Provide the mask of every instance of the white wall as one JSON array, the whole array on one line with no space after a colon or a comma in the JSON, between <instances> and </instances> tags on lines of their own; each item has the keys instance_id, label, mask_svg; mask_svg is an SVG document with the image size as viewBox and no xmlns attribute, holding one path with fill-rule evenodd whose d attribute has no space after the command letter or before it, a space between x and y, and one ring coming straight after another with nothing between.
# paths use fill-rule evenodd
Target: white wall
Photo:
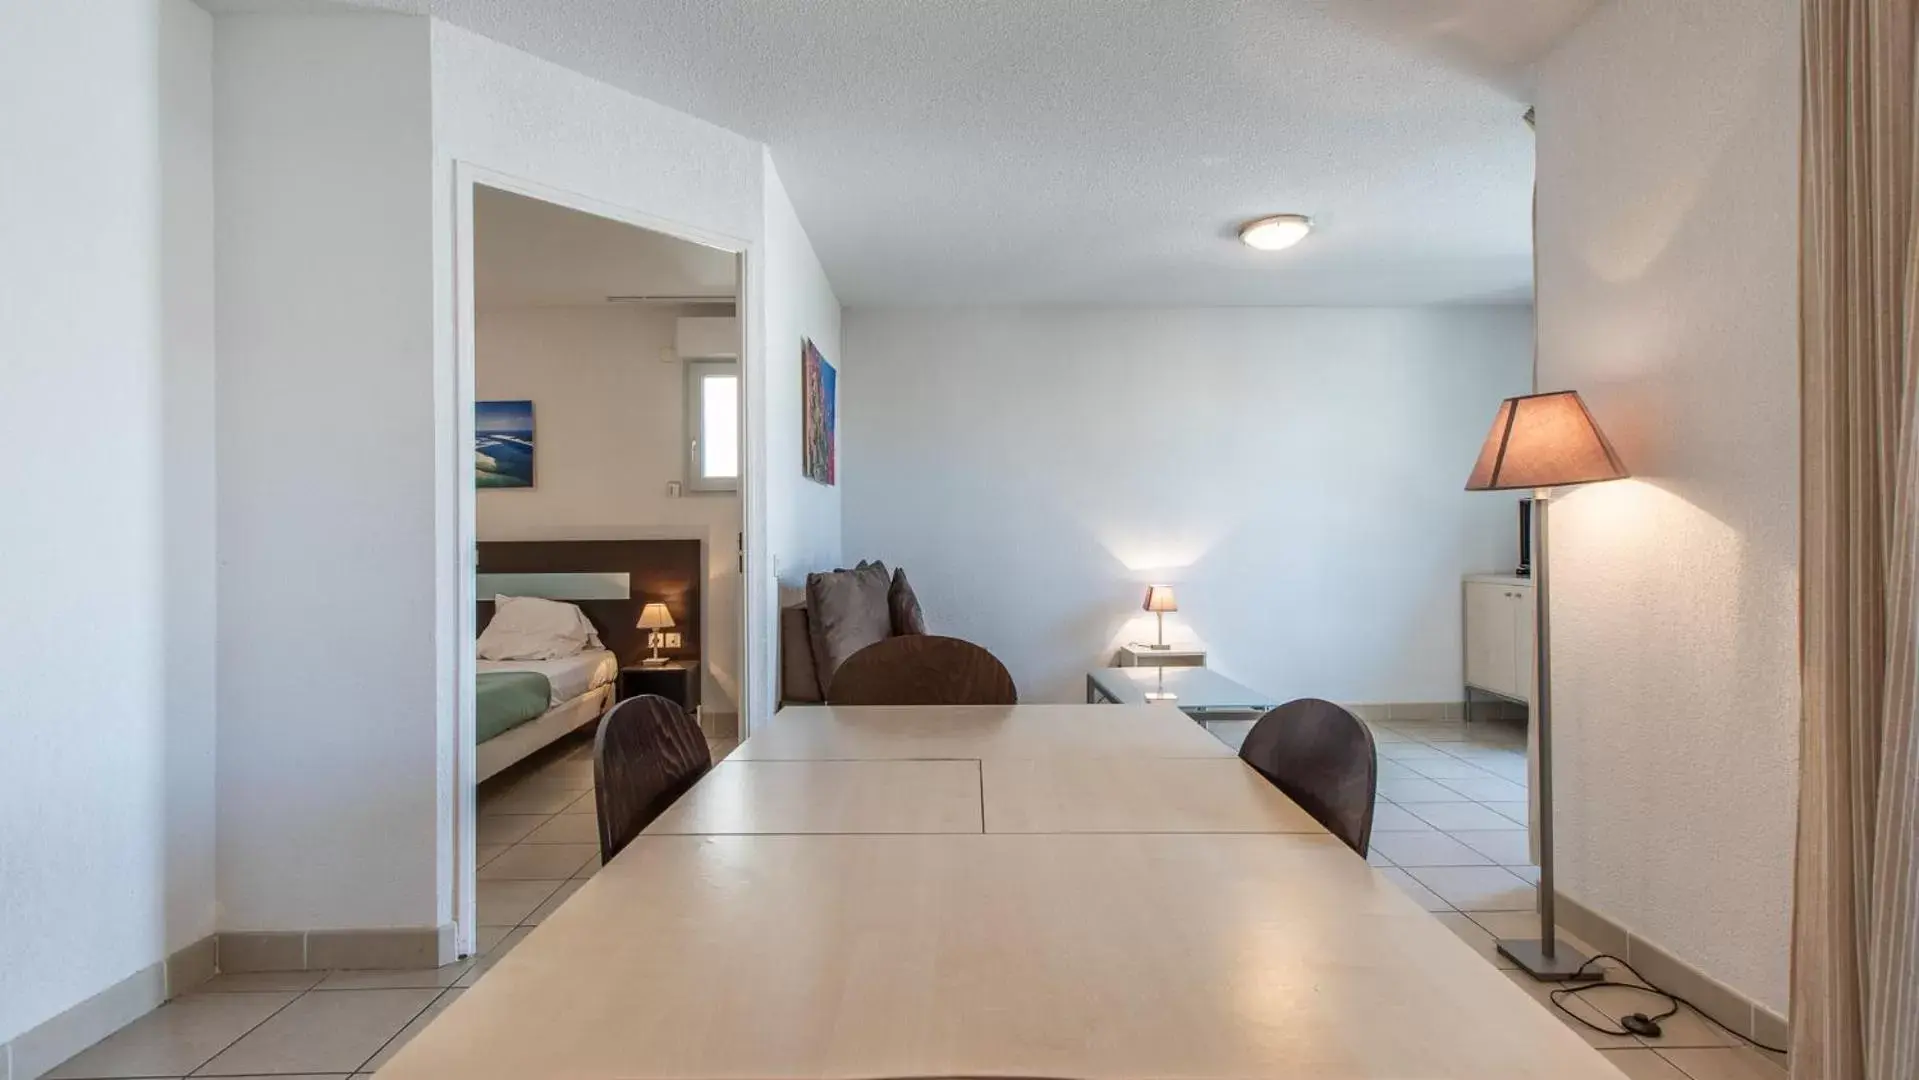
<instances>
[{"instance_id":1,"label":"white wall","mask_svg":"<svg viewBox=\"0 0 1919 1080\"><path fill-rule=\"evenodd\" d=\"M434 926L448 918L435 904L438 797L435 662L436 471L431 140L427 20L392 16L242 16L217 19L215 81L219 306L218 418L220 579L219 886L223 930Z\"/></svg>"},{"instance_id":2,"label":"white wall","mask_svg":"<svg viewBox=\"0 0 1919 1080\"><path fill-rule=\"evenodd\" d=\"M1206 643L1215 669L1279 697L1314 695L1353 703L1460 700L1460 574L1510 568L1515 555L1515 499L1462 490L1499 399L1530 389L1531 315L1525 308L1444 310L1094 309L849 312L845 339L853 375L845 380L845 554L905 566L935 631L979 641L1009 664L1025 700L1084 700L1084 674L1126 640L1151 639L1152 620L1138 609L1148 582L1175 583L1182 612L1168 619L1168 638Z\"/></svg>"},{"instance_id":3,"label":"white wall","mask_svg":"<svg viewBox=\"0 0 1919 1080\"><path fill-rule=\"evenodd\" d=\"M764 212L765 317L764 436L766 441L767 545L775 569L760 595L761 606L776 608L782 586L788 595L804 584L807 573L842 565L842 489L849 469L842 440L838 485L820 485L803 475L801 342L809 337L839 373L840 425L844 431L848 376L841 335L841 307L781 182L770 152L764 158L765 197ZM778 676L777 636L761 641L760 670ZM777 678L759 683L758 715L770 715L777 698Z\"/></svg>"},{"instance_id":4,"label":"white wall","mask_svg":"<svg viewBox=\"0 0 1919 1080\"><path fill-rule=\"evenodd\" d=\"M476 392L480 400L532 400L538 429L536 486L528 490L481 490L476 497L477 527L481 540L623 539L656 536L689 536L706 542L708 574L702 586L704 708L725 712L737 711L742 626L737 547L741 515L738 493L691 493L669 498L666 484L686 480L685 366L673 351L678 314L675 309L624 305L483 309L478 318Z\"/></svg>"},{"instance_id":5,"label":"white wall","mask_svg":"<svg viewBox=\"0 0 1919 1080\"><path fill-rule=\"evenodd\" d=\"M0 400L6 403L13 446L0 522L7 615L0 628L0 946L0 1044L130 976L213 930L213 606L212 319L210 101L211 19L185 0L7 5L0 19L0 143L16 166L0 171Z\"/></svg>"},{"instance_id":6,"label":"white wall","mask_svg":"<svg viewBox=\"0 0 1919 1080\"><path fill-rule=\"evenodd\" d=\"M1791 0L1709 4L1613 0L1543 63L1538 101L1540 388L1580 390L1637 479L1573 491L1557 505L1553 534L1559 874L1565 892L1779 1013L1786 1007L1796 784L1797 368L1798 5Z\"/></svg>"}]
</instances>

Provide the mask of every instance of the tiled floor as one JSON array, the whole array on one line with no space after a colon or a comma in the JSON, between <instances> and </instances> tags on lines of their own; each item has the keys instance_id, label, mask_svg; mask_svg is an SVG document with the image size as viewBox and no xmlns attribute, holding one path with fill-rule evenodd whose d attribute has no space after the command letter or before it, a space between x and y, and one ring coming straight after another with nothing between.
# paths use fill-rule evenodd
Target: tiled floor
<instances>
[{"instance_id":1,"label":"tiled floor","mask_svg":"<svg viewBox=\"0 0 1919 1080\"><path fill-rule=\"evenodd\" d=\"M165 1005L50 1073L55 1080L205 1076L343 1078L371 1073L444 1009L576 889L598 866L589 746L577 741L554 748L482 790L480 805L479 955L433 971L226 974ZM1382 758L1371 862L1492 963L1508 967L1493 951L1494 938L1537 932L1532 912L1535 872L1527 857L1524 738L1519 728L1495 723L1399 722L1373 725ZM1784 1080L1784 1068L1693 1014L1672 1019L1660 1041L1604 1036L1565 1020L1633 1080ZM1646 1005L1628 991L1604 991L1578 1007L1597 1022ZM1548 1009L1544 987L1511 970L1513 981ZM1249 724L1213 724L1215 735L1236 744ZM713 742L715 760L731 750L732 742Z\"/></svg>"},{"instance_id":2,"label":"tiled floor","mask_svg":"<svg viewBox=\"0 0 1919 1080\"><path fill-rule=\"evenodd\" d=\"M49 1080L102 1080L106 1078L255 1077L342 1078L370 1074L462 993L599 867L589 740L576 739L550 749L481 789L479 812L478 955L441 968L415 971L282 972L222 975L140 1019L49 1073ZM708 741L716 761L732 749L733 741Z\"/></svg>"},{"instance_id":3,"label":"tiled floor","mask_svg":"<svg viewBox=\"0 0 1919 1080\"><path fill-rule=\"evenodd\" d=\"M1379 755L1379 783L1369 861L1494 965L1513 968L1493 947L1496 937L1537 937L1538 922L1534 907L1538 871L1531 861L1526 829L1528 780L1524 728L1507 722L1399 721L1372 724ZM1511 969L1508 976L1603 1053L1631 1080L1783 1080L1787 1072L1775 1058L1744 1047L1740 1041L1689 1010L1664 1024L1665 1035L1658 1040L1606 1036L1582 1027L1552 1008L1542 985ZM1616 1029L1618 1016L1664 1002L1626 990L1606 990L1587 994L1586 1018ZM1243 739L1250 721L1210 724L1213 733L1234 747Z\"/></svg>"}]
</instances>

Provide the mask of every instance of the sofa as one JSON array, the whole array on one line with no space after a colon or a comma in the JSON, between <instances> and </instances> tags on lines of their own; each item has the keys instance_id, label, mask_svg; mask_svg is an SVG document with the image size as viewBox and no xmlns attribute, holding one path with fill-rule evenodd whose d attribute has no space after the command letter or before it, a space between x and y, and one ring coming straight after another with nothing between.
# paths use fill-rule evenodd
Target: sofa
<instances>
[{"instance_id":1,"label":"sofa","mask_svg":"<svg viewBox=\"0 0 1919 1080\"><path fill-rule=\"evenodd\" d=\"M860 649L891 636L926 633L924 614L903 569L889 571L883 562L863 561L855 567L808 574L804 603L782 607L779 630L781 705L823 703L832 676L842 662Z\"/></svg>"}]
</instances>

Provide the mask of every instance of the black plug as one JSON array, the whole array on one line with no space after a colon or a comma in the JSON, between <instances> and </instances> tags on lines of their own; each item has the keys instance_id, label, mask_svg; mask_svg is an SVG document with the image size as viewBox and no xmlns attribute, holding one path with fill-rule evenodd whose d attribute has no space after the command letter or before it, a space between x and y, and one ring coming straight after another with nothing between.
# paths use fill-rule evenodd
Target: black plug
<instances>
[{"instance_id":1,"label":"black plug","mask_svg":"<svg viewBox=\"0 0 1919 1080\"><path fill-rule=\"evenodd\" d=\"M1633 1035L1649 1038L1659 1038L1662 1034L1662 1028L1658 1022L1644 1013L1633 1013L1622 1017L1620 1021L1622 1029Z\"/></svg>"}]
</instances>

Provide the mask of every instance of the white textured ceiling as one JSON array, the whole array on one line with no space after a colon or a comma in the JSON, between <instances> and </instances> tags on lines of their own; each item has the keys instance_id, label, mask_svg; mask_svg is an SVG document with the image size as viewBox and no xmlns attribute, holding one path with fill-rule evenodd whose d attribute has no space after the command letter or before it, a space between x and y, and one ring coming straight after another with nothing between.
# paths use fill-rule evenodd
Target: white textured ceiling
<instances>
[{"instance_id":1,"label":"white textured ceiling","mask_svg":"<svg viewBox=\"0 0 1919 1080\"><path fill-rule=\"evenodd\" d=\"M766 142L840 298L849 305L1009 303L1384 304L1517 300L1530 296L1531 134L1522 122L1530 64L1598 0L568 0L359 0L369 5L431 14ZM1312 214L1320 228L1304 245L1282 254L1253 253L1232 240L1240 220L1280 211Z\"/></svg>"},{"instance_id":2,"label":"white textured ceiling","mask_svg":"<svg viewBox=\"0 0 1919 1080\"><path fill-rule=\"evenodd\" d=\"M634 226L487 187L479 187L475 195L475 301L480 308L597 304L612 296L643 297L707 297L729 301L735 296L736 264L734 255Z\"/></svg>"}]
</instances>

